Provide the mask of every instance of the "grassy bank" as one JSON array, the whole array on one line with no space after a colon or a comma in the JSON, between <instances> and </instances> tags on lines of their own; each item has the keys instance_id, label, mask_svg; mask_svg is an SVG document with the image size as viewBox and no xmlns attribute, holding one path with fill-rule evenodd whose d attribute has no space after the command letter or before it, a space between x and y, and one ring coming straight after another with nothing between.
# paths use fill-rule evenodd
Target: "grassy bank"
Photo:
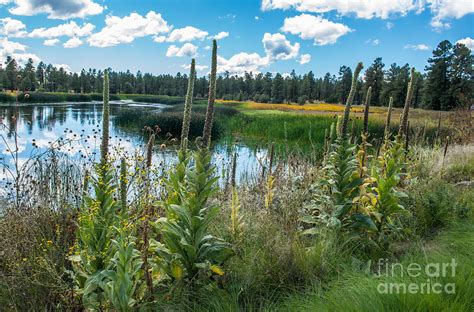
<instances>
[{"instance_id":1,"label":"grassy bank","mask_svg":"<svg viewBox=\"0 0 474 312\"><path fill-rule=\"evenodd\" d=\"M50 92L18 92L18 98L15 92L2 92L0 95L0 103L14 103L18 100L19 103L50 103L73 102L81 102L102 101L102 94L78 94L74 93ZM151 95L129 94L121 94L115 95L110 95L110 100L131 100L144 103L158 103L172 105L184 103L183 97L175 97L163 95Z\"/></svg>"}]
</instances>

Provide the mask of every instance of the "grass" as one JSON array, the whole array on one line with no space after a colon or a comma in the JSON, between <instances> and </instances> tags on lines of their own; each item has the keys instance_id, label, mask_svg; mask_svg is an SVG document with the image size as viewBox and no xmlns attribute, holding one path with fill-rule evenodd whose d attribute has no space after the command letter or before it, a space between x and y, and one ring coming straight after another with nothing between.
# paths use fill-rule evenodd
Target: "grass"
<instances>
[{"instance_id":1,"label":"grass","mask_svg":"<svg viewBox=\"0 0 474 312\"><path fill-rule=\"evenodd\" d=\"M428 277L426 273L416 277L411 277L404 271L405 276L401 278L400 274L377 277L367 275L362 272L356 272L349 270L341 275L338 279L325 287L326 290L318 286L304 294L296 294L288 297L280 304L273 306L270 310L293 311L472 311L474 307L474 263L472 259L472 250L474 250L474 224L473 219L457 223L426 242L419 242L410 247L410 251L399 262L406 268L413 263L417 263L424 267L430 263L438 264L449 263L454 259L458 265L452 277L450 269L446 277L431 279L431 283L439 283L443 285L454 283L455 287L455 294L438 294L430 293L404 294L400 293L386 294L377 291L380 284L400 283L420 285L427 282Z\"/></svg>"}]
</instances>

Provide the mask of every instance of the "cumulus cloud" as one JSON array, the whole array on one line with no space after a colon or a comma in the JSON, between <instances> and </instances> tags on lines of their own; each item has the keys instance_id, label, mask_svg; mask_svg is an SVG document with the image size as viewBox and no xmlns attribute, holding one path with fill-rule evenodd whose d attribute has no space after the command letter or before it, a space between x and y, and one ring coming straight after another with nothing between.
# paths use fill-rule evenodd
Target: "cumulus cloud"
<instances>
[{"instance_id":1,"label":"cumulus cloud","mask_svg":"<svg viewBox=\"0 0 474 312\"><path fill-rule=\"evenodd\" d=\"M450 18L458 19L470 13L474 13L474 3L470 0L428 0L429 5L431 10L434 15L431 21L431 26L438 29L445 28L450 28L450 23L448 22Z\"/></svg>"},{"instance_id":2,"label":"cumulus cloud","mask_svg":"<svg viewBox=\"0 0 474 312\"><path fill-rule=\"evenodd\" d=\"M395 16L403 16L411 12L420 13L426 9L430 10L432 15L431 24L435 29L450 28L449 19L458 19L470 13L474 12L474 6L470 0L376 0L295 0L262 0L261 5L262 10L272 10L279 9L284 10L293 9L300 12L325 13L334 11L342 15L354 15L358 18L368 19L377 18L386 19Z\"/></svg>"},{"instance_id":3,"label":"cumulus cloud","mask_svg":"<svg viewBox=\"0 0 474 312\"><path fill-rule=\"evenodd\" d=\"M136 38L152 35L156 35L160 33L165 33L169 32L170 28L167 23L160 14L151 11L145 16L136 13L132 13L128 16L123 17L123 18L115 16L107 16L105 20L106 26L99 32L92 34L88 39L89 45L97 47L108 47L120 44L132 43Z\"/></svg>"},{"instance_id":4,"label":"cumulus cloud","mask_svg":"<svg viewBox=\"0 0 474 312\"><path fill-rule=\"evenodd\" d=\"M197 46L194 45L190 43L185 43L182 47L178 47L174 45L171 45L168 49L166 53L167 58L168 57L195 57L197 53Z\"/></svg>"},{"instance_id":5,"label":"cumulus cloud","mask_svg":"<svg viewBox=\"0 0 474 312\"><path fill-rule=\"evenodd\" d=\"M470 38L471 37L466 37L466 38L458 40L456 43L460 43L463 44L472 51L474 52L474 39Z\"/></svg>"},{"instance_id":6,"label":"cumulus cloud","mask_svg":"<svg viewBox=\"0 0 474 312\"><path fill-rule=\"evenodd\" d=\"M422 7L419 0L379 0L375 1L371 0L353 0L349 1L345 0L262 0L262 10L285 9L294 9L301 12L305 12L324 13L332 11L337 11L339 14L344 15L354 14L359 18L370 19L375 17L385 19L394 14L404 15L413 10L420 10Z\"/></svg>"},{"instance_id":7,"label":"cumulus cloud","mask_svg":"<svg viewBox=\"0 0 474 312\"><path fill-rule=\"evenodd\" d=\"M7 17L5 18L0 19L0 35L2 35L8 37L16 37L18 38L25 37L27 33L26 30L26 25L22 22L18 20Z\"/></svg>"},{"instance_id":8,"label":"cumulus cloud","mask_svg":"<svg viewBox=\"0 0 474 312\"><path fill-rule=\"evenodd\" d=\"M26 51L28 47L20 43L11 41L7 38L2 38L0 41L0 59L3 60L8 56L13 57L17 62L21 64L25 64L30 57L35 63L40 61L40 58L36 55L31 53L27 53Z\"/></svg>"},{"instance_id":9,"label":"cumulus cloud","mask_svg":"<svg viewBox=\"0 0 474 312\"><path fill-rule=\"evenodd\" d=\"M303 39L313 40L314 44L321 45L333 44L337 42L338 38L352 31L348 26L339 23L335 23L321 17L307 14L301 14L301 15L284 19L284 24L281 29L283 32L287 32L298 36Z\"/></svg>"},{"instance_id":10,"label":"cumulus cloud","mask_svg":"<svg viewBox=\"0 0 474 312\"><path fill-rule=\"evenodd\" d=\"M291 45L290 41L286 39L285 35L278 33L275 34L265 33L262 41L264 46L265 51L270 60L286 60L298 57L300 46L299 42L294 44L295 45Z\"/></svg>"},{"instance_id":11,"label":"cumulus cloud","mask_svg":"<svg viewBox=\"0 0 474 312\"><path fill-rule=\"evenodd\" d=\"M262 57L256 53L250 53L242 52L232 56L232 57L228 59L218 56L217 61L217 67L219 74L227 71L231 73L231 74L242 75L246 72L251 72L255 73L260 72L260 68L269 65L268 57Z\"/></svg>"},{"instance_id":12,"label":"cumulus cloud","mask_svg":"<svg viewBox=\"0 0 474 312\"><path fill-rule=\"evenodd\" d=\"M66 37L82 37L91 35L96 26L90 23L85 23L80 27L76 22L72 21L71 22L63 24L48 28L38 28L33 30L28 36L34 38L53 38L65 36Z\"/></svg>"},{"instance_id":13,"label":"cumulus cloud","mask_svg":"<svg viewBox=\"0 0 474 312\"><path fill-rule=\"evenodd\" d=\"M299 63L302 65L310 62L311 60L311 55L309 54L303 54L300 56Z\"/></svg>"},{"instance_id":14,"label":"cumulus cloud","mask_svg":"<svg viewBox=\"0 0 474 312\"><path fill-rule=\"evenodd\" d=\"M208 32L199 29L191 26L185 26L187 27L176 29L175 29L171 32L166 40L166 41L171 42L187 42L195 40L201 40L208 36Z\"/></svg>"},{"instance_id":15,"label":"cumulus cloud","mask_svg":"<svg viewBox=\"0 0 474 312\"><path fill-rule=\"evenodd\" d=\"M9 10L10 14L29 16L40 14L48 14L48 18L53 19L83 18L87 16L101 14L105 8L91 0L13 0L7 2L12 2L16 5Z\"/></svg>"},{"instance_id":16,"label":"cumulus cloud","mask_svg":"<svg viewBox=\"0 0 474 312\"><path fill-rule=\"evenodd\" d=\"M202 71L208 68L208 66L206 65L200 65L196 64L195 67L196 70L198 71ZM184 64L182 65L181 66L181 67L187 70L189 70L191 66L190 64Z\"/></svg>"},{"instance_id":17,"label":"cumulus cloud","mask_svg":"<svg viewBox=\"0 0 474 312\"><path fill-rule=\"evenodd\" d=\"M78 47L84 43L79 39L80 38L74 37L64 43L63 46L65 48L74 48Z\"/></svg>"},{"instance_id":18,"label":"cumulus cloud","mask_svg":"<svg viewBox=\"0 0 474 312\"><path fill-rule=\"evenodd\" d=\"M425 44L417 44L413 45L409 44L404 46L404 49L419 50L429 50L429 46L428 46Z\"/></svg>"},{"instance_id":19,"label":"cumulus cloud","mask_svg":"<svg viewBox=\"0 0 474 312\"><path fill-rule=\"evenodd\" d=\"M60 44L60 40L56 38L52 38L54 39L48 39L43 42L43 45L48 46L56 46L59 42Z\"/></svg>"},{"instance_id":20,"label":"cumulus cloud","mask_svg":"<svg viewBox=\"0 0 474 312\"><path fill-rule=\"evenodd\" d=\"M158 43L162 43L166 41L166 36L155 36L153 39L153 41Z\"/></svg>"},{"instance_id":21,"label":"cumulus cloud","mask_svg":"<svg viewBox=\"0 0 474 312\"><path fill-rule=\"evenodd\" d=\"M220 40L225 38L229 36L229 32L221 31L223 32L219 32L217 35L213 36L213 39Z\"/></svg>"}]
</instances>

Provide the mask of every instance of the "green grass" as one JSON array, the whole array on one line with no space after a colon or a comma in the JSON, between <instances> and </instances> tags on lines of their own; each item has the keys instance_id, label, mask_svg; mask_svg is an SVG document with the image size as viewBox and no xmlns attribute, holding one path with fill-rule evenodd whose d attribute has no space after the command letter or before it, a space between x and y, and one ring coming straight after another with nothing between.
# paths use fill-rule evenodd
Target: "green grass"
<instances>
[{"instance_id":1,"label":"green grass","mask_svg":"<svg viewBox=\"0 0 474 312\"><path fill-rule=\"evenodd\" d=\"M380 283L414 283L420 285L427 282L427 277L424 273L417 277L408 277L406 273L404 277L396 276L383 276L379 278L368 276L361 272L348 271L339 277L340 278L327 286L327 291L319 287L302 294L289 295L282 303L270 308L270 310L295 311L474 311L474 263L472 259L472 252L474 248L474 224L471 220L459 223L442 232L431 240L411 247L413 251L401 259L400 263L406 268L410 263L417 263L423 266L429 263L450 263L453 258L457 264L454 277L451 276L451 272L445 277L431 279L433 283L437 282L445 285L449 283L455 283L455 294L437 294L431 293L419 294L381 294L377 289Z\"/></svg>"}]
</instances>

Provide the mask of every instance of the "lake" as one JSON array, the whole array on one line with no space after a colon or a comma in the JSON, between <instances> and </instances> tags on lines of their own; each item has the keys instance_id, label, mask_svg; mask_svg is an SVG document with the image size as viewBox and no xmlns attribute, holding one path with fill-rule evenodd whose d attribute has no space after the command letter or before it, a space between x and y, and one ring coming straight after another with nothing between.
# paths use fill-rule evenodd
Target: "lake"
<instances>
[{"instance_id":1,"label":"lake","mask_svg":"<svg viewBox=\"0 0 474 312\"><path fill-rule=\"evenodd\" d=\"M33 104L17 106L0 106L0 131L1 171L0 175L4 183L11 179L11 175L16 171L15 163L22 167L29 159L44 157L53 150L58 154L80 161L96 162L99 158L99 152L101 133L102 105L99 101L90 103ZM266 162L267 150L248 146L242 143L229 143L217 142L213 147L213 162L217 168L217 173L221 176L220 183L226 183L223 177L228 172L233 153L237 153L236 181L239 183L256 178L261 171L261 162ZM168 106L162 104L145 104L128 101L111 101L110 141L112 157L117 159L123 156L144 155L144 149L146 142L145 134L120 128L114 123L114 117L120 109L127 108L159 112ZM155 165L167 168L175 163L177 145L163 147L158 138L154 148L153 161Z\"/></svg>"}]
</instances>

